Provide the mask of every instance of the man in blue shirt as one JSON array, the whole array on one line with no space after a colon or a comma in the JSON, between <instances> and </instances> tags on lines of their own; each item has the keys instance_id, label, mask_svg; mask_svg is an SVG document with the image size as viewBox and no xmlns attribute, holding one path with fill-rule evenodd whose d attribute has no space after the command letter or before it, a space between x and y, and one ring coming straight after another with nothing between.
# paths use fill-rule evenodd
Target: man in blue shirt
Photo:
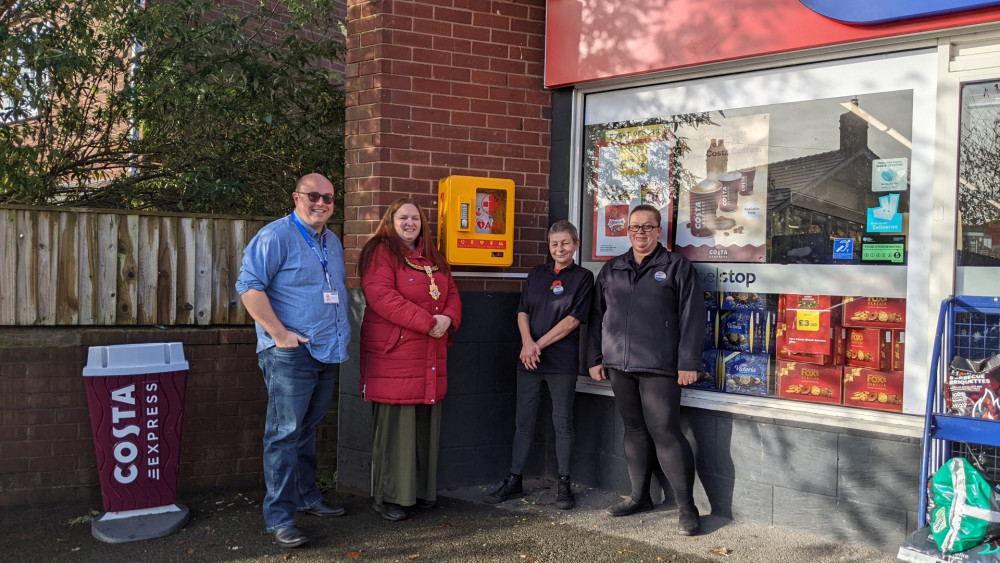
<instances>
[{"instance_id":1,"label":"man in blue shirt","mask_svg":"<svg viewBox=\"0 0 1000 563\"><path fill-rule=\"evenodd\" d=\"M319 174L308 174L299 180L292 195L295 207L293 214L265 225L246 247L239 277L235 285L247 310L256 322L258 360L268 390L268 405L265 424L263 462L267 492L262 506L267 532L273 533L279 546L290 548L304 544L309 540L294 524L295 511L318 516L342 516L345 510L326 505L317 486L316 429L331 405L340 364L348 359L347 350L351 335L348 319L342 242L324 226L334 210L334 188L328 179Z\"/></svg>"}]
</instances>

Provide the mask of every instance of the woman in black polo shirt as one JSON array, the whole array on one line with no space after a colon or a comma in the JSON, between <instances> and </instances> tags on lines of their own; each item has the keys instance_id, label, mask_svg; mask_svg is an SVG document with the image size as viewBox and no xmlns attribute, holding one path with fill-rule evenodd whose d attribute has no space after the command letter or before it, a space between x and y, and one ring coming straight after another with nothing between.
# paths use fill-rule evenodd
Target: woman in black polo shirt
<instances>
[{"instance_id":1,"label":"woman in black polo shirt","mask_svg":"<svg viewBox=\"0 0 1000 563\"><path fill-rule=\"evenodd\" d=\"M569 222L564 220L553 223L548 232L549 249L552 260L534 267L528 275L518 310L518 325L523 342L517 372L517 396L512 459L510 474L497 488L486 495L485 502L493 504L523 496L522 473L532 442L543 382L548 385L552 403L552 418L555 430L557 463L560 476L557 491L557 508L572 509L576 503L570 485L570 467L574 435L573 428L573 408L576 380L579 370L579 324L587 318L594 286L593 273L573 263L573 257L580 245L577 229Z\"/></svg>"}]
</instances>

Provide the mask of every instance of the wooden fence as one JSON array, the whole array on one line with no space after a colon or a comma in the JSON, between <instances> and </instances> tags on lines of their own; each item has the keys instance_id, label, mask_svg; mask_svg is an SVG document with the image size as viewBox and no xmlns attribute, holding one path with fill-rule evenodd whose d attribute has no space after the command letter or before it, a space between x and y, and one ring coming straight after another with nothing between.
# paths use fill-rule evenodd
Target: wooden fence
<instances>
[{"instance_id":1,"label":"wooden fence","mask_svg":"<svg viewBox=\"0 0 1000 563\"><path fill-rule=\"evenodd\" d=\"M234 288L245 245L260 228L273 218L126 212L67 208L33 208L7 205L0 209L0 325L240 325L252 322Z\"/></svg>"}]
</instances>

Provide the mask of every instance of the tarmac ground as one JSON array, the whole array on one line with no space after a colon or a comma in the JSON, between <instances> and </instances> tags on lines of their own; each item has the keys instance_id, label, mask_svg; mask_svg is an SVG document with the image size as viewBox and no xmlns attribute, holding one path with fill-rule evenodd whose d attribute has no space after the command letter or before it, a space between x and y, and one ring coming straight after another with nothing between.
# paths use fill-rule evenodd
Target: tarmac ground
<instances>
[{"instance_id":1,"label":"tarmac ground","mask_svg":"<svg viewBox=\"0 0 1000 563\"><path fill-rule=\"evenodd\" d=\"M97 513L84 508L4 509L0 515L0 561L142 562L147 563L208 561L223 562L431 561L452 562L631 562L656 563L885 562L896 561L895 554L769 526L702 515L702 535L691 538L674 534L678 511L659 505L655 511L612 519L604 510L621 498L611 492L575 486L577 507L567 511L555 509L555 482L539 479L526 480L526 497L495 506L480 502L488 486L442 491L435 509L412 509L410 519L395 523L383 520L371 507L369 498L328 492L328 503L347 507L348 515L338 518L297 517L298 526L311 538L307 545L289 550L280 548L264 530L260 508L263 491L229 492L181 500L190 510L190 519L182 529L165 537L125 543L106 543L93 538L89 518Z\"/></svg>"}]
</instances>

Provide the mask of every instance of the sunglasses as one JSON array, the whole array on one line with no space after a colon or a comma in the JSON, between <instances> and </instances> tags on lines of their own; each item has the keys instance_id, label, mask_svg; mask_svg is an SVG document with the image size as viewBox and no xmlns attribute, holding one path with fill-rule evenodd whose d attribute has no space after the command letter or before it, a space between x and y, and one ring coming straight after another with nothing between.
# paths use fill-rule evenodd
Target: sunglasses
<instances>
[{"instance_id":1,"label":"sunglasses","mask_svg":"<svg viewBox=\"0 0 1000 563\"><path fill-rule=\"evenodd\" d=\"M322 199L325 204L332 204L334 200L334 194L321 194L317 192L294 192L299 194L304 195L308 198L310 202L315 203Z\"/></svg>"}]
</instances>

